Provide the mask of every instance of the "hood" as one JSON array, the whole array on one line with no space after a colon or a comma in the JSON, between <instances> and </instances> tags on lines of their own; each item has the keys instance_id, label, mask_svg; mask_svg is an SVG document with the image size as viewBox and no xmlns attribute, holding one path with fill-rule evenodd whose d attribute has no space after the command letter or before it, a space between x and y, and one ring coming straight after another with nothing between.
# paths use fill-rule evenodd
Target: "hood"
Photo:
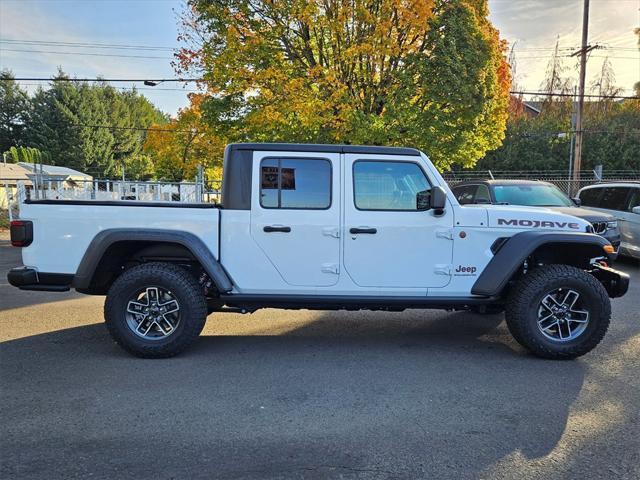
<instances>
[{"instance_id":1,"label":"hood","mask_svg":"<svg viewBox=\"0 0 640 480\"><path fill-rule=\"evenodd\" d=\"M575 206L577 207L544 207L553 211L568 215L570 215L581 218L590 222L590 223L597 222L602 222L615 220L614 216L610 214Z\"/></svg>"},{"instance_id":2,"label":"hood","mask_svg":"<svg viewBox=\"0 0 640 480\"><path fill-rule=\"evenodd\" d=\"M567 211L572 213L564 213L545 207L535 207L508 205L486 205L488 217L488 223L490 227L507 228L511 228L521 230L558 230L578 232L586 232L591 222L573 215L573 210L580 210L577 208L567 208Z\"/></svg>"}]
</instances>

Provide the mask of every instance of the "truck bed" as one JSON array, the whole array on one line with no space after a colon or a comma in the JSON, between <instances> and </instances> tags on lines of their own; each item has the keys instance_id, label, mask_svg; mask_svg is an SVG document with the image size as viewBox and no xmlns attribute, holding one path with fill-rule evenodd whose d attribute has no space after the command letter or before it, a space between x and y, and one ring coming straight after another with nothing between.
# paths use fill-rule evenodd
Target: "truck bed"
<instances>
[{"instance_id":1,"label":"truck bed","mask_svg":"<svg viewBox=\"0 0 640 480\"><path fill-rule=\"evenodd\" d=\"M107 201L75 200L27 200L21 205L20 216L21 220L31 220L34 224L34 238L32 244L22 250L24 266L37 268L41 272L75 273L85 252L93 238L101 231L114 228L155 228L165 230L178 230L191 233L200 238L216 257L219 250L219 222L220 214L217 204L192 204L171 202Z\"/></svg>"}]
</instances>

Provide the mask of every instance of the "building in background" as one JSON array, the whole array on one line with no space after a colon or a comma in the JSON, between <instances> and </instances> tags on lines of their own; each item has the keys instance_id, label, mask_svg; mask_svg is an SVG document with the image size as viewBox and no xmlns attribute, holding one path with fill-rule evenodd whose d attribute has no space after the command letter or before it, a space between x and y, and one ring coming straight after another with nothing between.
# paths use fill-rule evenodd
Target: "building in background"
<instances>
[{"instance_id":1,"label":"building in background","mask_svg":"<svg viewBox=\"0 0 640 480\"><path fill-rule=\"evenodd\" d=\"M12 203L16 197L18 188L18 182L26 186L31 186L32 184L29 177L30 171L17 164L7 163L0 163L0 209L4 210L8 209L8 205Z\"/></svg>"}]
</instances>

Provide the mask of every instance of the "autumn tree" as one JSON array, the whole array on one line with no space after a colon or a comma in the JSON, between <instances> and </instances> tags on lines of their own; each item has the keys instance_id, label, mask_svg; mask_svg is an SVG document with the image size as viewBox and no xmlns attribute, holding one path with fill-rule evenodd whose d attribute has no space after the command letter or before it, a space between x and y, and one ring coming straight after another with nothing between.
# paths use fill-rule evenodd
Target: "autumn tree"
<instances>
[{"instance_id":1,"label":"autumn tree","mask_svg":"<svg viewBox=\"0 0 640 480\"><path fill-rule=\"evenodd\" d=\"M202 107L204 118L215 133L235 141L284 141L410 145L424 149L440 167L447 168L454 163L471 166L489 150L498 147L503 137L510 79L508 66L503 55L504 46L488 18L487 0L463 0L454 2L443 0L291 0L276 2L265 0L190 0L182 18L182 39L186 45L179 54L177 68L180 74L188 72L203 75L210 95Z\"/></svg>"},{"instance_id":2,"label":"autumn tree","mask_svg":"<svg viewBox=\"0 0 640 480\"><path fill-rule=\"evenodd\" d=\"M190 106L179 111L177 118L164 125L153 125L150 129L144 147L144 151L153 158L154 169L156 177L161 180L178 181L193 181L197 172L198 164L203 166L208 179L217 180L221 178L223 152L225 145L225 140L219 137L213 129L203 122L201 106L204 99L204 95L192 94L190 98Z\"/></svg>"}]
</instances>

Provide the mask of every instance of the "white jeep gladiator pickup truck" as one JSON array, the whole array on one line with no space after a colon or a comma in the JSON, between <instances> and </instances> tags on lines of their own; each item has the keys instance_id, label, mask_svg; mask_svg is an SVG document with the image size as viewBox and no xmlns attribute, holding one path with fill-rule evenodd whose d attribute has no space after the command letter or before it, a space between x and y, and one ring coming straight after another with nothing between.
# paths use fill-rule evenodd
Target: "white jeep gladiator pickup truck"
<instances>
[{"instance_id":1,"label":"white jeep gladiator pickup truck","mask_svg":"<svg viewBox=\"0 0 640 480\"><path fill-rule=\"evenodd\" d=\"M221 205L125 201L27 200L21 205L20 218L11 225L11 244L21 247L24 266L10 270L8 282L24 290L68 291L71 287L85 294L107 295L104 310L107 328L116 342L129 352L142 357L167 357L179 353L198 337L209 313L220 311L252 312L260 308L319 309L470 309L481 313L505 311L507 325L517 341L536 355L547 358L573 358L592 350L608 329L611 312L609 297L625 295L630 277L607 266L616 252L607 240L592 233L588 221L546 209L497 205L460 205L427 156L416 149L366 146L289 144L231 144L225 152Z\"/></svg>"}]
</instances>

